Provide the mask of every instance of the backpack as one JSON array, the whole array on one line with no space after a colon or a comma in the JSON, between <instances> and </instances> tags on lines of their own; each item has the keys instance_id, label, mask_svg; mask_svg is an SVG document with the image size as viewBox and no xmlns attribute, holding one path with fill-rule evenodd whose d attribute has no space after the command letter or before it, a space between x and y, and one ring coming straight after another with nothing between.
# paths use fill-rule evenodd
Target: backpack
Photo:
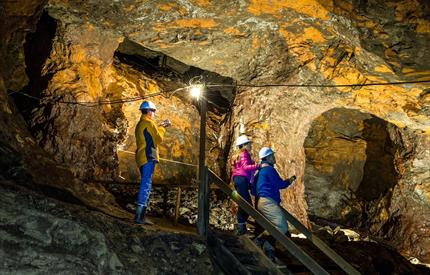
<instances>
[{"instance_id":1,"label":"backpack","mask_svg":"<svg viewBox=\"0 0 430 275\"><path fill-rule=\"evenodd\" d=\"M252 183L251 184L251 189L250 187L251 193L251 194L255 196L257 202L257 186L259 177L259 173L261 168L260 168L256 170L254 174L254 178Z\"/></svg>"}]
</instances>

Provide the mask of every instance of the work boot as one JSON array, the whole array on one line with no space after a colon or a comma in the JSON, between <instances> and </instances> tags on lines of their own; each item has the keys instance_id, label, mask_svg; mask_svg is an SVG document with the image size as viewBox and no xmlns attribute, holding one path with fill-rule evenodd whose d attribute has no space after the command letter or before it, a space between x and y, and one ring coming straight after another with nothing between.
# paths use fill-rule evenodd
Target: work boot
<instances>
[{"instance_id":1,"label":"work boot","mask_svg":"<svg viewBox=\"0 0 430 275\"><path fill-rule=\"evenodd\" d=\"M274 263L277 264L277 260L276 256L275 249L270 243L269 241L264 241L262 248L267 257Z\"/></svg>"},{"instance_id":2,"label":"work boot","mask_svg":"<svg viewBox=\"0 0 430 275\"><path fill-rule=\"evenodd\" d=\"M278 260L277 260L275 251L272 249L265 251L266 256L275 264L278 264Z\"/></svg>"},{"instance_id":3,"label":"work boot","mask_svg":"<svg viewBox=\"0 0 430 275\"><path fill-rule=\"evenodd\" d=\"M237 226L236 230L236 234L239 236L244 235L247 233L246 223L238 223Z\"/></svg>"},{"instance_id":4,"label":"work boot","mask_svg":"<svg viewBox=\"0 0 430 275\"><path fill-rule=\"evenodd\" d=\"M152 223L149 219L145 218L146 211L146 207L141 205L139 205L136 208L135 221L136 222L134 223L141 224L153 225L153 221Z\"/></svg>"},{"instance_id":5,"label":"work boot","mask_svg":"<svg viewBox=\"0 0 430 275\"><path fill-rule=\"evenodd\" d=\"M260 237L258 237L254 239L254 243L262 249L263 249L264 239Z\"/></svg>"}]
</instances>

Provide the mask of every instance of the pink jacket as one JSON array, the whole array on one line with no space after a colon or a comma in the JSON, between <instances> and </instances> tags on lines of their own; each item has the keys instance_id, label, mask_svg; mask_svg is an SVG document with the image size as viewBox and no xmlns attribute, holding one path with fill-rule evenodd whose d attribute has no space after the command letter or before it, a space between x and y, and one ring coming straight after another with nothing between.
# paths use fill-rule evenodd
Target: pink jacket
<instances>
[{"instance_id":1,"label":"pink jacket","mask_svg":"<svg viewBox=\"0 0 430 275\"><path fill-rule=\"evenodd\" d=\"M234 160L232 164L234 169L233 170L232 179L236 176L245 176L250 181L252 180L254 176L254 172L258 169L258 164L257 164L252 160L251 156L247 150L243 150L240 155L240 157L239 161L235 160Z\"/></svg>"}]
</instances>

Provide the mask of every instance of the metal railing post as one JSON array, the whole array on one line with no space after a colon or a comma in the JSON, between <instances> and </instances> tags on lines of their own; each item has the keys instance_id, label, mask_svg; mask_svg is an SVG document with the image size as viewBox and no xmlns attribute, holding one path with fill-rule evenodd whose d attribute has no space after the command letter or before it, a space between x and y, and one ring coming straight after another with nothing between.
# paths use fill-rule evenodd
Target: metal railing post
<instances>
[{"instance_id":1,"label":"metal railing post","mask_svg":"<svg viewBox=\"0 0 430 275\"><path fill-rule=\"evenodd\" d=\"M197 230L199 235L206 237L208 228L209 218L208 182L208 176L206 164L205 160L206 146L206 124L207 102L205 98L200 98L200 139L199 153L198 174L199 184L198 207L198 211Z\"/></svg>"}]
</instances>

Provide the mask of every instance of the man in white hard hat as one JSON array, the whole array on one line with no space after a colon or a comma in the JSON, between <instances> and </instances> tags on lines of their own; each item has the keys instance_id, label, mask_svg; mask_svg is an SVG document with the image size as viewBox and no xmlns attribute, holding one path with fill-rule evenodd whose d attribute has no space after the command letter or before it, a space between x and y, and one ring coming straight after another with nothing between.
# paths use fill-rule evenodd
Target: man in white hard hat
<instances>
[{"instance_id":1,"label":"man in white hard hat","mask_svg":"<svg viewBox=\"0 0 430 275\"><path fill-rule=\"evenodd\" d=\"M275 153L270 147L263 147L259 152L259 157L261 161L259 170L255 177L254 181L253 192L255 196L256 206L257 210L260 212L270 221L284 234L289 235L287 221L280 205L281 200L280 197L280 190L288 187L295 181L296 177L294 176L290 177L289 179L283 180L274 166L276 162ZM270 258L274 259L274 248L267 244L266 252Z\"/></svg>"},{"instance_id":2,"label":"man in white hard hat","mask_svg":"<svg viewBox=\"0 0 430 275\"><path fill-rule=\"evenodd\" d=\"M135 222L139 224L154 224L145 217L146 210L152 186L152 178L156 164L159 160L158 149L159 144L162 142L166 130L165 128L171 125L170 120L164 120L158 127L154 121L155 113L157 109L154 103L150 101L145 101L139 106L142 114L140 120L137 125L135 130L136 144L137 145L135 158L141 174L141 181L138 194L136 211Z\"/></svg>"}]
</instances>

